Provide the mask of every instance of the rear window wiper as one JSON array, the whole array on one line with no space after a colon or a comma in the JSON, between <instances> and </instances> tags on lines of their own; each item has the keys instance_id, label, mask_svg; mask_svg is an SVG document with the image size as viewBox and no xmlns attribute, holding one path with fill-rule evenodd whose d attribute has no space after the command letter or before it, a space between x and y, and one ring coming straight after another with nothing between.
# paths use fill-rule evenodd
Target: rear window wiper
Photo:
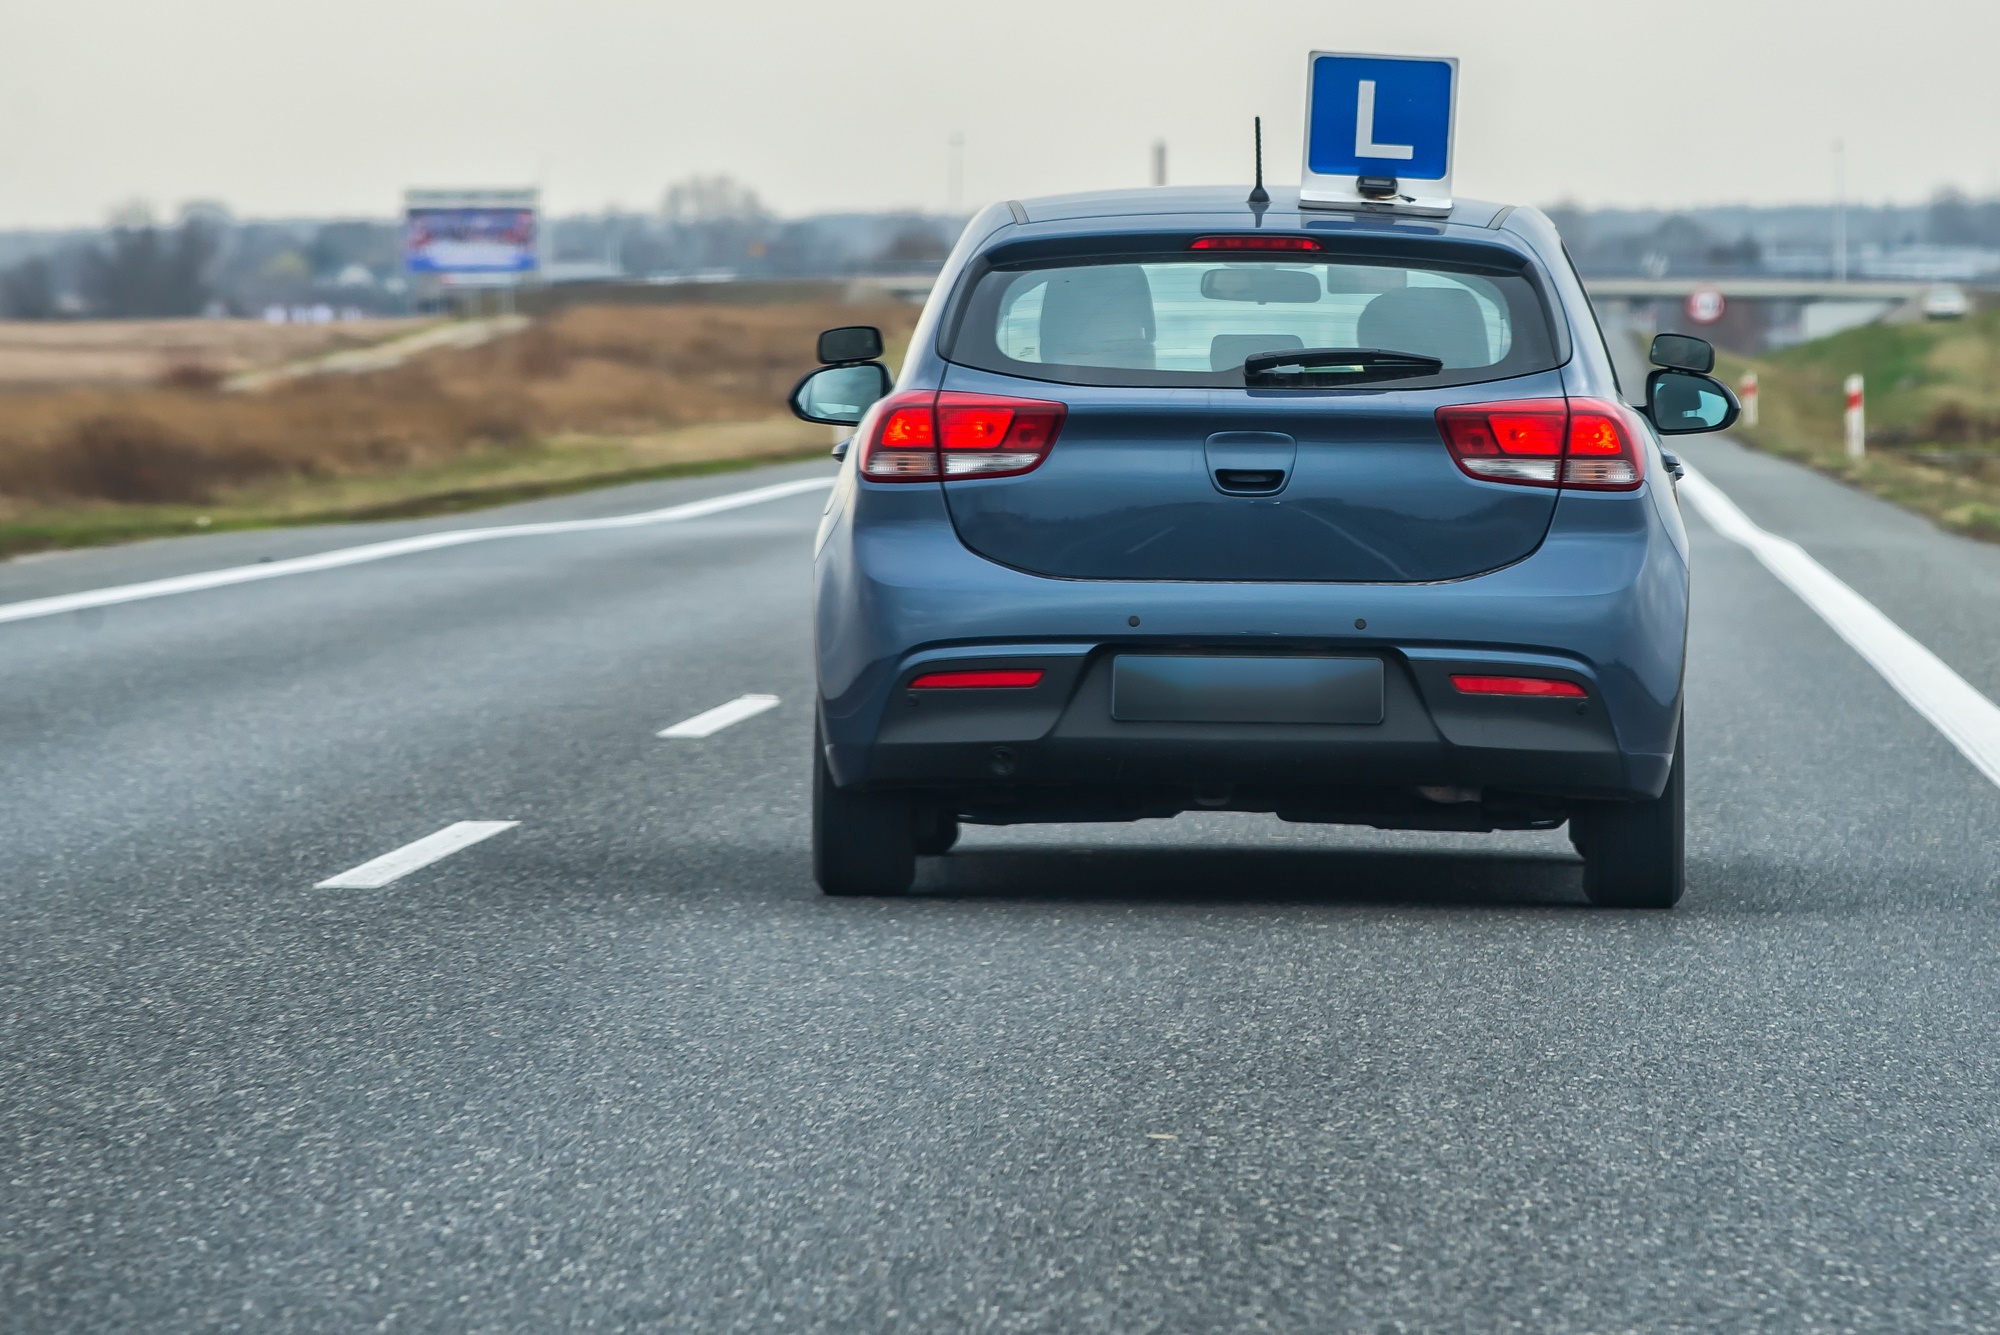
<instances>
[{"instance_id":1,"label":"rear window wiper","mask_svg":"<svg viewBox=\"0 0 2000 1335\"><path fill-rule=\"evenodd\" d=\"M1339 348L1293 349L1252 354L1244 362L1244 380L1247 387L1322 388L1434 375L1444 370L1441 359L1409 353L1377 349Z\"/></svg>"}]
</instances>

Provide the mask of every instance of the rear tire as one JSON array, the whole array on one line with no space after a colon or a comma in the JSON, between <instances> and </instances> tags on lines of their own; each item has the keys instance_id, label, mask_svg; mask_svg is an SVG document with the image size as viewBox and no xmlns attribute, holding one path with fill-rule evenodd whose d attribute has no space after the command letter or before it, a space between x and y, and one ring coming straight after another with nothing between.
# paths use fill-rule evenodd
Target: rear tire
<instances>
[{"instance_id":1,"label":"rear tire","mask_svg":"<svg viewBox=\"0 0 2000 1335\"><path fill-rule=\"evenodd\" d=\"M960 825L957 816L951 812L933 807L919 807L916 812L914 847L916 854L923 856L940 856L949 852L960 836Z\"/></svg>"},{"instance_id":2,"label":"rear tire","mask_svg":"<svg viewBox=\"0 0 2000 1335\"><path fill-rule=\"evenodd\" d=\"M835 785L826 762L824 747L817 726L815 730L812 823L813 875L824 893L831 896L891 896L906 893L915 877L915 829L912 804L907 794L843 789Z\"/></svg>"},{"instance_id":3,"label":"rear tire","mask_svg":"<svg viewBox=\"0 0 2000 1335\"><path fill-rule=\"evenodd\" d=\"M1683 897L1685 878L1684 837L1684 738L1677 737L1672 765L1665 788L1656 800L1578 804L1570 816L1570 839L1584 859L1584 890L1591 903L1607 907L1668 909Z\"/></svg>"}]
</instances>

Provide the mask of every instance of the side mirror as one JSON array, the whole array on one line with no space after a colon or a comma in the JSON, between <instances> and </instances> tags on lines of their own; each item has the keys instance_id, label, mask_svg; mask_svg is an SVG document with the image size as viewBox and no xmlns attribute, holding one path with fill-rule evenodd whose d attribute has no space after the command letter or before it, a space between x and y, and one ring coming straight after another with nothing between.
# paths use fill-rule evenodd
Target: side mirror
<instances>
[{"instance_id":1,"label":"side mirror","mask_svg":"<svg viewBox=\"0 0 2000 1335\"><path fill-rule=\"evenodd\" d=\"M1666 368L1705 374L1712 372L1714 367L1714 348L1707 341L1694 336L1678 334L1657 334L1652 341L1649 358L1654 365Z\"/></svg>"},{"instance_id":2,"label":"side mirror","mask_svg":"<svg viewBox=\"0 0 2000 1335\"><path fill-rule=\"evenodd\" d=\"M826 330L819 335L817 347L818 360L825 365L872 361L883 356L884 346L880 329L870 326L850 326Z\"/></svg>"},{"instance_id":3,"label":"side mirror","mask_svg":"<svg viewBox=\"0 0 2000 1335\"><path fill-rule=\"evenodd\" d=\"M1663 369L1652 372L1648 377L1646 414L1661 435L1693 434L1723 430L1735 423L1741 409L1734 395L1725 385L1709 376L1682 370Z\"/></svg>"},{"instance_id":4,"label":"side mirror","mask_svg":"<svg viewBox=\"0 0 2000 1335\"><path fill-rule=\"evenodd\" d=\"M893 381L886 367L876 361L824 366L805 376L792 391L789 404L794 414L805 421L837 426L858 424L868 408L890 391Z\"/></svg>"}]
</instances>

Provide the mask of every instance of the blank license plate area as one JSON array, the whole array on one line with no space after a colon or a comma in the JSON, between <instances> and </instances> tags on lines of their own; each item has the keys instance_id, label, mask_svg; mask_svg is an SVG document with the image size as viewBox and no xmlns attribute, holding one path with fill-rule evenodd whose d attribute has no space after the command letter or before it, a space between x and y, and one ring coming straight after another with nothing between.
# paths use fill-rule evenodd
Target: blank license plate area
<instances>
[{"instance_id":1,"label":"blank license plate area","mask_svg":"<svg viewBox=\"0 0 2000 1335\"><path fill-rule=\"evenodd\" d=\"M1380 724L1383 719L1383 666L1375 658L1179 656L1127 655L1114 658L1112 717L1118 721L1319 724Z\"/></svg>"}]
</instances>

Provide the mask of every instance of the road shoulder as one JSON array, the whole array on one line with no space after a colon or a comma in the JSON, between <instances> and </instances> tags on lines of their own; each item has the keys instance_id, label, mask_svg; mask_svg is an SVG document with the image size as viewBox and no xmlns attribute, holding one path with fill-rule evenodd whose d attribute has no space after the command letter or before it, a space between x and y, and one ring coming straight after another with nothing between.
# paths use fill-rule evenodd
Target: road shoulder
<instances>
[{"instance_id":1,"label":"road shoulder","mask_svg":"<svg viewBox=\"0 0 2000 1335\"><path fill-rule=\"evenodd\" d=\"M441 532L518 523L597 518L646 511L794 480L832 474L832 460L816 460L619 486L426 519L251 530L150 540L121 545L41 553L0 562L0 604L312 555L360 545Z\"/></svg>"},{"instance_id":2,"label":"road shoulder","mask_svg":"<svg viewBox=\"0 0 2000 1335\"><path fill-rule=\"evenodd\" d=\"M1747 448L1728 438L1680 439L1670 444L1763 528L1795 542L1943 660L1990 699L2000 699L2000 548L1945 532L1926 519L1798 465Z\"/></svg>"}]
</instances>

